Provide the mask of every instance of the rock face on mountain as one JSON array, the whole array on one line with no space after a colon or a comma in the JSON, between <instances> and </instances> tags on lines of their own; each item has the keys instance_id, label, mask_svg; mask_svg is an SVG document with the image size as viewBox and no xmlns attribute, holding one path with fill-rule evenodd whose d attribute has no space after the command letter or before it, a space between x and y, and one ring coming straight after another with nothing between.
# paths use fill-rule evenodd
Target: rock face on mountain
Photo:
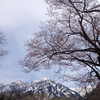
<instances>
[{"instance_id":1,"label":"rock face on mountain","mask_svg":"<svg viewBox=\"0 0 100 100\"><path fill-rule=\"evenodd\" d=\"M71 96L73 96L77 99L81 97L78 93L72 90L65 86L64 86L61 84L47 78L45 78L43 79L34 81L28 84L29 83L24 83L20 81L14 82L11 83L6 85L0 84L0 92L6 92L13 91L17 90L25 93L26 92L30 91L34 94L41 93L45 93L51 98L55 97L55 96L59 98L65 96L69 98Z\"/></svg>"}]
</instances>

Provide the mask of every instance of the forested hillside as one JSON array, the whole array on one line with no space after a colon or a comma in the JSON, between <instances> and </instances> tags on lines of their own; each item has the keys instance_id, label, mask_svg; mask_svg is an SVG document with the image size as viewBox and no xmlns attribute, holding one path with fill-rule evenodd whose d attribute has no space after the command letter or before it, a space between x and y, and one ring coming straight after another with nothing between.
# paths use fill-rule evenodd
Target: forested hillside
<instances>
[{"instance_id":1,"label":"forested hillside","mask_svg":"<svg viewBox=\"0 0 100 100\"><path fill-rule=\"evenodd\" d=\"M40 93L42 94L37 94L35 95L30 92L24 93L17 91L12 91L14 92L5 93L1 93L0 96L0 100L78 100L74 97L70 97L70 98L64 96L64 97L59 98L55 97L51 99L46 95L48 94Z\"/></svg>"}]
</instances>

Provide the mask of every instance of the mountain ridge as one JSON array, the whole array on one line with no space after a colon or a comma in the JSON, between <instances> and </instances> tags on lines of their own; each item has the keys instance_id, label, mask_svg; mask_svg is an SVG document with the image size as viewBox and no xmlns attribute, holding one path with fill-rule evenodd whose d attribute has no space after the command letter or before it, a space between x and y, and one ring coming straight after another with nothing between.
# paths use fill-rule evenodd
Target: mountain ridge
<instances>
[{"instance_id":1,"label":"mountain ridge","mask_svg":"<svg viewBox=\"0 0 100 100\"><path fill-rule=\"evenodd\" d=\"M26 92L30 91L31 92L34 94L41 93L45 93L51 98L53 98L55 96L59 98L63 96L65 96L69 98L71 96L73 96L78 99L81 97L78 93L59 83L52 80L48 78L44 78L42 79L36 80L30 83L25 83L20 81L14 82L11 83L6 85L0 84L0 92L7 92L17 90L25 93Z\"/></svg>"}]
</instances>

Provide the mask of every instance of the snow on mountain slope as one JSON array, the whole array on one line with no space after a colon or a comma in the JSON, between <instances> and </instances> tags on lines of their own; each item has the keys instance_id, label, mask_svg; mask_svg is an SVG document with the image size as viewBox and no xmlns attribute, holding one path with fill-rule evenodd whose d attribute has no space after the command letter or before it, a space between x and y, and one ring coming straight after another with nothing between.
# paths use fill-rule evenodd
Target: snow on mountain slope
<instances>
[{"instance_id":1,"label":"snow on mountain slope","mask_svg":"<svg viewBox=\"0 0 100 100\"><path fill-rule=\"evenodd\" d=\"M0 85L0 92L7 92L17 90L24 92L26 92L30 91L34 94L41 93L46 93L50 98L55 97L53 96L60 97L65 96L69 98L71 96L73 96L78 99L79 98L81 97L78 93L70 89L69 88L62 85L61 84L47 78L42 78L44 79L40 79L32 82L28 84L29 83L24 83L20 81L9 83L11 84L5 85Z\"/></svg>"},{"instance_id":2,"label":"snow on mountain slope","mask_svg":"<svg viewBox=\"0 0 100 100\"><path fill-rule=\"evenodd\" d=\"M81 95L82 97L85 96L86 92L88 93L92 92L92 91L94 88L90 86L85 87L75 88L69 88L74 91L75 91Z\"/></svg>"}]
</instances>

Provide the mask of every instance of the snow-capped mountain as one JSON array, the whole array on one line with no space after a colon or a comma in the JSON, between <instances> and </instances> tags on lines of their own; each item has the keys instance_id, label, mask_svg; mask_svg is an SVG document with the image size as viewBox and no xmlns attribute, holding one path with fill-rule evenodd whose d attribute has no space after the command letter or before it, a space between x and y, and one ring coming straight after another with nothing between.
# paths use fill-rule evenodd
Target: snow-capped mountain
<instances>
[{"instance_id":1,"label":"snow-capped mountain","mask_svg":"<svg viewBox=\"0 0 100 100\"><path fill-rule=\"evenodd\" d=\"M55 97L53 96L60 97L65 96L69 98L71 96L73 96L78 99L79 98L81 97L78 93L72 90L65 86L64 86L61 84L47 78L43 78L45 79L40 79L32 82L28 84L29 83L24 83L20 81L14 82L11 83L6 85L0 84L0 92L7 92L11 91L18 90L25 93L26 92L30 91L34 94L41 93L46 93L50 98Z\"/></svg>"}]
</instances>

